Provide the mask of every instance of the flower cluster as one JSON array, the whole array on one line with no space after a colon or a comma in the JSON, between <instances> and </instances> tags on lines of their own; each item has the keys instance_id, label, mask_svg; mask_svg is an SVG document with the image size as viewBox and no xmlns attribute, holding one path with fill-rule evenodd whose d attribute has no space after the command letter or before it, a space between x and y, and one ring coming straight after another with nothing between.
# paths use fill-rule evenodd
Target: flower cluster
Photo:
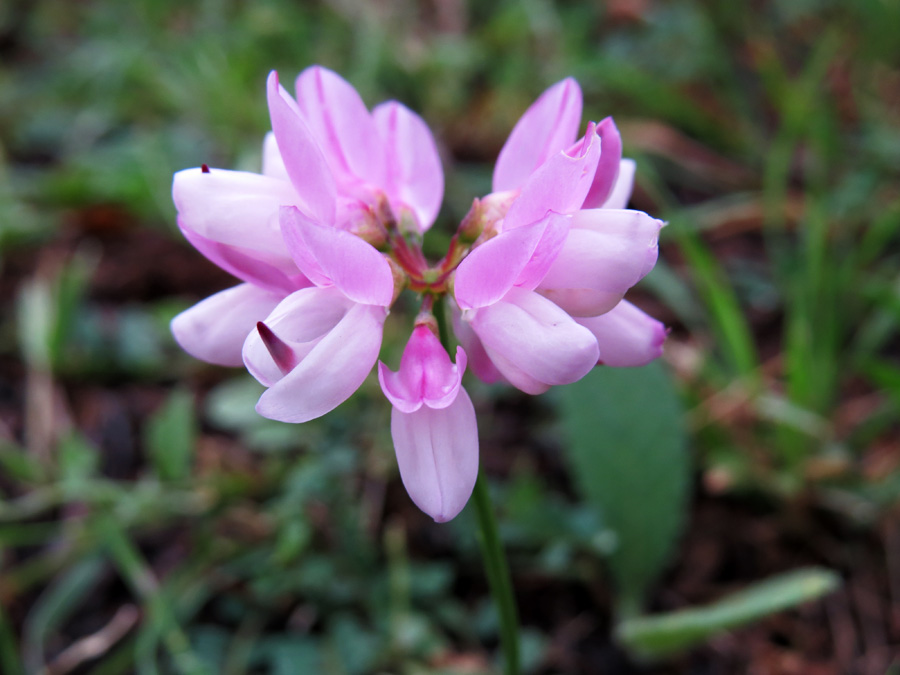
<instances>
[{"instance_id":1,"label":"flower cluster","mask_svg":"<svg viewBox=\"0 0 900 675\"><path fill-rule=\"evenodd\" d=\"M422 119L398 102L381 103L370 112L352 86L327 68L311 67L298 77L293 98L271 73L266 87L272 130L264 139L261 175L203 167L176 172L172 191L181 232L203 255L244 282L204 300L176 317L171 324L176 341L191 355L211 363L245 367L266 389L256 407L261 416L296 424L320 417L346 400L362 383L377 362L388 311L404 288L419 294L421 307L396 372L379 362L377 377L392 407L391 429L402 480L415 504L439 523L455 517L469 500L478 472L478 438L474 407L461 382L467 366L485 382L505 381L532 395L578 380L599 364L636 367L661 355L665 327L623 299L624 293L655 266L660 221L626 207L636 170L633 161L621 158L621 139L612 118L589 124L579 139L582 99L577 83L569 78L549 88L518 121L498 157L491 193L475 201L440 262L427 262L420 241L435 219L443 198L443 173L433 137ZM460 342L452 361L446 349L448 324Z\"/></svg>"}]
</instances>

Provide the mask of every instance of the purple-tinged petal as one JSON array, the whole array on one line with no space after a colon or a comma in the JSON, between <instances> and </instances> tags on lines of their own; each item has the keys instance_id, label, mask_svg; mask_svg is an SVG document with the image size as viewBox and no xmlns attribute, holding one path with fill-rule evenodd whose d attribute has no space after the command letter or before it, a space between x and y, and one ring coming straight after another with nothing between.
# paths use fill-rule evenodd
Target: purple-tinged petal
<instances>
[{"instance_id":1,"label":"purple-tinged petal","mask_svg":"<svg viewBox=\"0 0 900 675\"><path fill-rule=\"evenodd\" d=\"M501 298L516 284L530 289L535 287L549 268L565 240L565 234L569 226L568 217L552 213L535 222L512 230L505 230L495 237L475 248L460 264L455 273L454 290L456 302L461 309L472 309L492 304Z\"/></svg>"},{"instance_id":2,"label":"purple-tinged petal","mask_svg":"<svg viewBox=\"0 0 900 675\"><path fill-rule=\"evenodd\" d=\"M296 103L278 82L277 72L271 71L267 84L268 103L272 127L285 168L298 194L300 207L306 214L318 222L333 224L337 191L333 175L315 139L303 119Z\"/></svg>"},{"instance_id":3,"label":"purple-tinged petal","mask_svg":"<svg viewBox=\"0 0 900 675\"><path fill-rule=\"evenodd\" d=\"M382 339L383 325L387 312L384 307L351 303L339 321L317 339L293 345L298 359L298 365L288 373L277 379L281 373L257 332L251 333L244 345L244 361L251 373L264 384L272 382L270 388L262 394L256 407L258 413L267 418L294 423L302 423L326 414L348 398L358 389L376 362ZM316 304L338 304L342 301L332 289L306 289L298 293L317 293ZM265 322L282 340L290 344L291 336L270 316ZM299 328L307 315L285 321ZM317 307L323 312L328 313L329 307Z\"/></svg>"},{"instance_id":4,"label":"purple-tinged petal","mask_svg":"<svg viewBox=\"0 0 900 675\"><path fill-rule=\"evenodd\" d=\"M424 406L411 413L404 413L394 407L392 411L391 430L402 481L414 503L437 522L447 522L456 516L464 507L471 495L477 477L479 444L474 407L466 391L461 387L452 404L446 408L436 409Z\"/></svg>"},{"instance_id":5,"label":"purple-tinged petal","mask_svg":"<svg viewBox=\"0 0 900 675\"><path fill-rule=\"evenodd\" d=\"M631 196L633 188L636 169L636 164L634 160L628 159L622 159L620 165L616 181L608 197L601 207L607 209L626 209Z\"/></svg>"},{"instance_id":6,"label":"purple-tinged petal","mask_svg":"<svg viewBox=\"0 0 900 675\"><path fill-rule=\"evenodd\" d=\"M285 207L281 212L281 222L284 240L297 265L315 284L323 286L332 284L353 301L371 305L389 306L393 297L394 283L391 268L385 257L369 244L351 233L334 228L317 225L294 207Z\"/></svg>"},{"instance_id":7,"label":"purple-tinged petal","mask_svg":"<svg viewBox=\"0 0 900 675\"><path fill-rule=\"evenodd\" d=\"M529 108L518 121L500 152L493 175L493 193L521 188L531 175L550 157L570 147L576 138L582 111L582 93L575 79L568 78L547 89Z\"/></svg>"},{"instance_id":8,"label":"purple-tinged petal","mask_svg":"<svg viewBox=\"0 0 900 675\"><path fill-rule=\"evenodd\" d=\"M589 329L597 339L600 349L599 364L615 367L629 367L642 366L661 356L667 333L665 326L630 303L623 300L610 311L599 316L575 319L578 323Z\"/></svg>"},{"instance_id":9,"label":"purple-tinged petal","mask_svg":"<svg viewBox=\"0 0 900 675\"><path fill-rule=\"evenodd\" d=\"M171 329L176 342L187 352L196 358L214 364L233 367L242 365L241 349L247 336L254 329L256 322L265 317L285 297L249 284L241 284L213 295L177 315L171 322Z\"/></svg>"},{"instance_id":10,"label":"purple-tinged petal","mask_svg":"<svg viewBox=\"0 0 900 675\"><path fill-rule=\"evenodd\" d=\"M297 103L302 115L336 177L343 183L362 180L376 186L383 186L385 173L384 149L372 118L360 96L350 84L334 72L319 66L313 66L303 71L296 80Z\"/></svg>"},{"instance_id":11,"label":"purple-tinged petal","mask_svg":"<svg viewBox=\"0 0 900 675\"><path fill-rule=\"evenodd\" d=\"M540 393L549 385L567 384L580 379L597 363L599 352L596 340L589 330L579 325L567 314L553 303L534 292L513 288L503 300L473 312L469 319L474 330L481 340L487 353L500 372L515 386L529 393ZM545 386L536 387L535 382Z\"/></svg>"},{"instance_id":12,"label":"purple-tinged petal","mask_svg":"<svg viewBox=\"0 0 900 675\"><path fill-rule=\"evenodd\" d=\"M493 382L499 382L503 377L486 352L480 338L475 333L468 321L463 321L462 313L452 297L450 301L450 314L453 325L453 331L466 353L468 369L480 380L489 384Z\"/></svg>"},{"instance_id":13,"label":"purple-tinged petal","mask_svg":"<svg viewBox=\"0 0 900 675\"><path fill-rule=\"evenodd\" d=\"M262 154L262 174L269 177L283 180L290 183L290 178L286 169L273 132L268 132L264 138Z\"/></svg>"},{"instance_id":14,"label":"purple-tinged petal","mask_svg":"<svg viewBox=\"0 0 900 675\"><path fill-rule=\"evenodd\" d=\"M520 195L513 203L504 221L504 229L513 229L540 220L550 211L563 214L570 214L580 209L590 189L600 155L600 144L592 123L588 123L587 135L568 150L554 154L532 174L522 188Z\"/></svg>"},{"instance_id":15,"label":"purple-tinged petal","mask_svg":"<svg viewBox=\"0 0 900 675\"><path fill-rule=\"evenodd\" d=\"M415 327L402 356L399 372L393 372L380 362L378 368L379 380L383 391L394 407L404 413L412 413L423 405L437 409L448 407L456 397L466 365L466 356L462 347L457 347L456 362L455 366L438 339L427 326L420 325Z\"/></svg>"},{"instance_id":16,"label":"purple-tinged petal","mask_svg":"<svg viewBox=\"0 0 900 675\"><path fill-rule=\"evenodd\" d=\"M570 217L551 212L544 219L547 225L541 238L530 258L515 281L514 286L526 290L533 290L539 285L561 250L567 238L569 227Z\"/></svg>"},{"instance_id":17,"label":"purple-tinged petal","mask_svg":"<svg viewBox=\"0 0 900 675\"><path fill-rule=\"evenodd\" d=\"M650 271L655 263L658 250L658 233L663 223L639 211L611 209L582 210L572 217L569 234L560 252L541 282L538 291L574 316L595 316L608 311L618 303L627 291Z\"/></svg>"},{"instance_id":18,"label":"purple-tinged petal","mask_svg":"<svg viewBox=\"0 0 900 675\"><path fill-rule=\"evenodd\" d=\"M176 173L173 178L172 194L181 226L188 229L209 240L259 253L256 257L266 261L284 272L296 271L283 245L278 218L278 206L298 203L298 197L290 182L252 173L213 169L187 169Z\"/></svg>"},{"instance_id":19,"label":"purple-tinged petal","mask_svg":"<svg viewBox=\"0 0 900 675\"><path fill-rule=\"evenodd\" d=\"M270 257L259 251L252 251L210 240L185 227L179 216L178 224L181 231L190 244L209 260L224 270L244 281L282 295L310 286L310 281L291 263L292 273L284 273L276 264L281 265L280 259L270 262L260 258Z\"/></svg>"},{"instance_id":20,"label":"purple-tinged petal","mask_svg":"<svg viewBox=\"0 0 900 675\"><path fill-rule=\"evenodd\" d=\"M597 132L601 142L601 154L590 190L582 206L583 209L600 208L609 197L616 183L620 168L622 157L622 144L621 137L615 124L611 117L607 117L597 125Z\"/></svg>"},{"instance_id":21,"label":"purple-tinged petal","mask_svg":"<svg viewBox=\"0 0 900 675\"><path fill-rule=\"evenodd\" d=\"M289 345L278 337L263 321L259 321L256 325L257 331L263 343L276 365L283 374L290 372L298 363L300 358L297 352Z\"/></svg>"},{"instance_id":22,"label":"purple-tinged petal","mask_svg":"<svg viewBox=\"0 0 900 675\"><path fill-rule=\"evenodd\" d=\"M440 158L431 131L420 117L401 104L394 101L379 104L373 111L372 115L386 151L386 184L391 202L407 205L414 213L418 221L420 231L424 232L432 225L439 211L444 192L444 181Z\"/></svg>"},{"instance_id":23,"label":"purple-tinged petal","mask_svg":"<svg viewBox=\"0 0 900 675\"><path fill-rule=\"evenodd\" d=\"M279 349L289 352L290 356L273 356L271 347L258 329L250 332L243 346L243 360L249 372L264 385L271 386L284 377L287 363L299 364L313 349L346 315L355 305L335 288L313 288L299 290L289 295L262 320L266 330L280 342Z\"/></svg>"}]
</instances>

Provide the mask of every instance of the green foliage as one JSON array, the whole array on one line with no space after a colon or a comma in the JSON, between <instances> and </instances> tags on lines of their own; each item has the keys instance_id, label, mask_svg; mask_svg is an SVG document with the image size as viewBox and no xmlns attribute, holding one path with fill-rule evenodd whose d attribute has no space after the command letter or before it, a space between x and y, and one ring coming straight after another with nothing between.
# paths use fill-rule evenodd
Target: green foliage
<instances>
[{"instance_id":1,"label":"green foliage","mask_svg":"<svg viewBox=\"0 0 900 675\"><path fill-rule=\"evenodd\" d=\"M685 650L722 632L740 627L773 614L819 598L835 590L840 584L840 578L832 571L813 568L792 571L755 584L704 607L686 609L667 614L646 616L629 619L618 625L617 638L631 650L645 659L656 660Z\"/></svg>"},{"instance_id":2,"label":"green foliage","mask_svg":"<svg viewBox=\"0 0 900 675\"><path fill-rule=\"evenodd\" d=\"M580 381L559 391L560 411L569 439L567 448L574 481L584 499L598 509L603 521L615 535L616 548L609 556L609 565L619 593L621 611L627 615L639 610L650 587L669 560L685 521L690 468L686 434L680 400L669 375L659 363L637 369L598 369Z\"/></svg>"},{"instance_id":3,"label":"green foliage","mask_svg":"<svg viewBox=\"0 0 900 675\"><path fill-rule=\"evenodd\" d=\"M147 422L145 437L145 445L155 469L161 478L167 480L183 480L189 477L197 436L197 425L194 413L194 396L188 391L179 389L172 392L164 404Z\"/></svg>"}]
</instances>

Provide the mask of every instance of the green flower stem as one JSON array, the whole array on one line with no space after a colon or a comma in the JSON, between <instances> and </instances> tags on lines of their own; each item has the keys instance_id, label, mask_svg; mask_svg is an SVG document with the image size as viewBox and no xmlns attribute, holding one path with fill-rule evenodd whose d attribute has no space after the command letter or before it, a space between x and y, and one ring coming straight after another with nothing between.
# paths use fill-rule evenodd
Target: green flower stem
<instances>
[{"instance_id":1,"label":"green flower stem","mask_svg":"<svg viewBox=\"0 0 900 675\"><path fill-rule=\"evenodd\" d=\"M479 470L472 497L479 526L479 542L482 552L484 565L490 588L499 613L501 644L504 655L504 672L508 675L516 675L520 674L519 649L519 630L518 615L507 560L500 540L496 519L493 512L486 480Z\"/></svg>"},{"instance_id":2,"label":"green flower stem","mask_svg":"<svg viewBox=\"0 0 900 675\"><path fill-rule=\"evenodd\" d=\"M479 470L472 497L479 529L478 538L482 554L485 571L493 598L499 614L501 645L504 656L504 671L506 675L519 675L520 671L519 625L517 609L507 560L499 535L497 523L491 504L487 483L483 473ZM449 354L453 355L443 296L437 296L434 301L433 310L439 329L439 336L442 344Z\"/></svg>"}]
</instances>

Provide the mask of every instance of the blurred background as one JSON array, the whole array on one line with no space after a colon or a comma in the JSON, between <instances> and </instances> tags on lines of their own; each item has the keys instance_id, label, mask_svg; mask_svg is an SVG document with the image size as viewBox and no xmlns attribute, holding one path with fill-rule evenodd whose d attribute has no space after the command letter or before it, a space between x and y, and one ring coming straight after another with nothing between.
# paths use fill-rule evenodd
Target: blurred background
<instances>
[{"instance_id":1,"label":"blurred background","mask_svg":"<svg viewBox=\"0 0 900 675\"><path fill-rule=\"evenodd\" d=\"M170 194L172 172L200 165L257 171L268 118L263 83L272 68L287 82L308 65L320 63L347 77L370 106L392 97L421 113L439 141L447 183L444 208L427 245L440 252L474 197L489 192L492 163L517 118L545 87L571 74L584 89L586 120L613 115L639 171L632 206L666 220L659 265L629 298L672 328L662 363L632 371L601 369L581 383L538 398L472 381L482 447L522 614L524 659L529 673L900 673L900 340L900 3L893 0L613 0L605 2L410 0L290 2L286 0L3 0L0 13L0 671L5 674L230 673L488 673L496 671L497 620L484 582L471 513L438 527L413 506L399 482L389 431L389 407L374 378L336 412L299 427L263 420L252 409L261 388L247 374L197 363L174 345L167 323L178 311L235 282L194 251L177 232ZM668 648L640 619L716 602L765 578L800 569L751 595L697 614ZM396 368L406 322L389 320L383 357Z\"/></svg>"}]
</instances>

